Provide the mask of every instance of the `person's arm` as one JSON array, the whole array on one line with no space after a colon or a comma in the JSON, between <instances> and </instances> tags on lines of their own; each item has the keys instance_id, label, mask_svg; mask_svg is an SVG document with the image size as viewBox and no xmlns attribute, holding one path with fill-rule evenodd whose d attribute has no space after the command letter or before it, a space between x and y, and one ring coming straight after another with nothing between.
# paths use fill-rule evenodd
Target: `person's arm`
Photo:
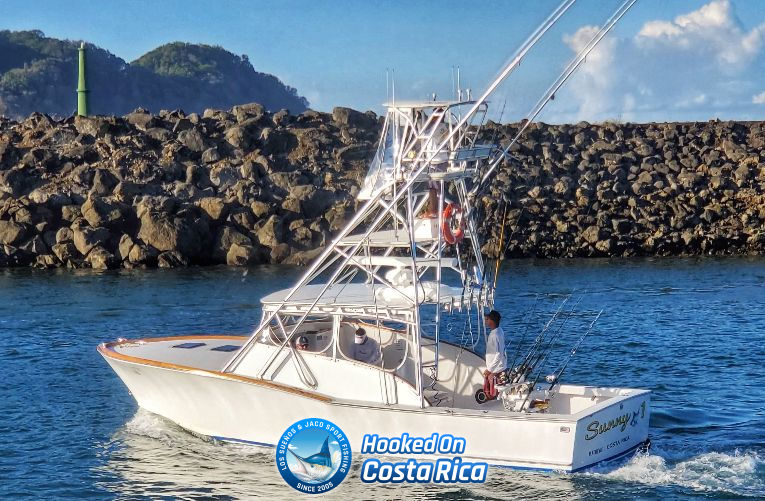
<instances>
[{"instance_id":1,"label":"person's arm","mask_svg":"<svg viewBox=\"0 0 765 501\"><path fill-rule=\"evenodd\" d=\"M380 346L378 342L374 341L376 342L373 345L373 351L371 355L370 356L371 361L369 363L373 365L379 365L382 359Z\"/></svg>"}]
</instances>

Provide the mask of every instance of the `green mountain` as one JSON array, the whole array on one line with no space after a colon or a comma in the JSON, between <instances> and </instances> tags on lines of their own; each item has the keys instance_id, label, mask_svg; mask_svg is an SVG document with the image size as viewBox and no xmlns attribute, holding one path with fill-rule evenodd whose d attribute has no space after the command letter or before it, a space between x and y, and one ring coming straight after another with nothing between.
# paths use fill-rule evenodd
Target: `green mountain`
<instances>
[{"instance_id":1,"label":"green mountain","mask_svg":"<svg viewBox=\"0 0 765 501\"><path fill-rule=\"evenodd\" d=\"M94 45L87 43L88 86L90 90L90 109L92 113L123 115L140 106L155 111L180 108L188 112L200 112L206 108L229 108L236 104L258 102L273 111L285 108L296 114L308 108L308 101L297 94L297 90L284 84L276 76L256 71L245 54L239 57L221 47L175 42L157 48L129 63ZM21 117L35 111L69 117L76 109L77 53L79 42L49 38L39 31L0 31L0 116Z\"/></svg>"}]
</instances>

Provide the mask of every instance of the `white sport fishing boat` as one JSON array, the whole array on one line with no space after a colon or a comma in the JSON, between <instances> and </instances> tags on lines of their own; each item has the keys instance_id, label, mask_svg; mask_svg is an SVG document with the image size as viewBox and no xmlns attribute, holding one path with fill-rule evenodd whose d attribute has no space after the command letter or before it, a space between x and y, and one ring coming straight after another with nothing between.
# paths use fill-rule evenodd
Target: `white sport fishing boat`
<instances>
[{"instance_id":1,"label":"white sport fishing boat","mask_svg":"<svg viewBox=\"0 0 765 501\"><path fill-rule=\"evenodd\" d=\"M379 145L359 195L363 206L293 287L262 297L263 318L251 336L198 335L115 341L102 344L97 348L143 408L164 417L193 433L225 441L274 446L288 425L313 416L328 419L344 430L354 451L360 450L364 434L429 436L434 432L466 438L465 458L515 468L572 472L630 453L648 441L650 394L647 390L562 384L560 378L568 362L548 377L541 374L544 347L552 344L552 324L562 310L562 304L519 362L510 369L497 399L487 400L482 391L485 360L472 350L485 334L482 315L493 306L494 287L486 277L474 201L525 128L504 148L476 141L488 109L487 99L533 46L575 1L565 0L527 40L499 76L478 99L463 98L461 90L453 101L389 102ZM527 116L529 124L600 40L635 2L625 2L569 65ZM354 360L354 332L361 326L379 345L379 362L371 365ZM466 320L460 343L443 340L445 316ZM308 339L308 348L299 351L294 343L300 336Z\"/></svg>"}]
</instances>

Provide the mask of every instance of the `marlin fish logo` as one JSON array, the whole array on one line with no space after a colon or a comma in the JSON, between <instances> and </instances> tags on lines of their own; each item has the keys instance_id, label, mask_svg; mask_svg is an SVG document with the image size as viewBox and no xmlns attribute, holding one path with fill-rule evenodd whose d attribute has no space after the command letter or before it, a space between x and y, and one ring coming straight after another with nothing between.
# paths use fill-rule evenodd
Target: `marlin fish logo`
<instances>
[{"instance_id":1,"label":"marlin fish logo","mask_svg":"<svg viewBox=\"0 0 765 501\"><path fill-rule=\"evenodd\" d=\"M320 451L317 453L305 458L300 456L291 450L289 450L296 460L296 467L291 469L295 475L307 481L316 482L320 482L326 480L334 472L333 463L331 454L329 448L329 437L326 437Z\"/></svg>"}]
</instances>

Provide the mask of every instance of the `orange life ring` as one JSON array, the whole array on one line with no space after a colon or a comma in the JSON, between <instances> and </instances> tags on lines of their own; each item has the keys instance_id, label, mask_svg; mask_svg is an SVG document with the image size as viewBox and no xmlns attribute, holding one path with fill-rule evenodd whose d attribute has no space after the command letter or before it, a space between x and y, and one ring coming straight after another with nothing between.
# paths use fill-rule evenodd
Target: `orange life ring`
<instances>
[{"instance_id":1,"label":"orange life ring","mask_svg":"<svg viewBox=\"0 0 765 501\"><path fill-rule=\"evenodd\" d=\"M442 217L442 234L445 241L449 244L453 244L461 242L464 237L465 221L462 215L462 209L458 204L450 203L445 207ZM453 221L459 215L457 227L454 229Z\"/></svg>"}]
</instances>

